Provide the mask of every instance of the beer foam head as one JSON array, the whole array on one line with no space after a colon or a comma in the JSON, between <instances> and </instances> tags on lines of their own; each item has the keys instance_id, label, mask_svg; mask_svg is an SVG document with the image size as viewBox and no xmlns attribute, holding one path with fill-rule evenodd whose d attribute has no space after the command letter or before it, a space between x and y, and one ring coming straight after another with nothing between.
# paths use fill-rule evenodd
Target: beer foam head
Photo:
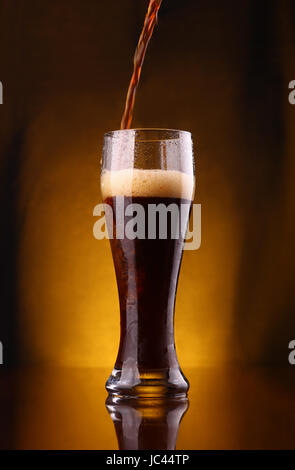
<instances>
[{"instance_id":1,"label":"beer foam head","mask_svg":"<svg viewBox=\"0 0 295 470\"><path fill-rule=\"evenodd\" d=\"M111 171L105 169L101 176L101 188L103 200L109 197L118 196L149 197L167 197L193 200L195 183L194 176L176 170L146 169L127 169Z\"/></svg>"}]
</instances>

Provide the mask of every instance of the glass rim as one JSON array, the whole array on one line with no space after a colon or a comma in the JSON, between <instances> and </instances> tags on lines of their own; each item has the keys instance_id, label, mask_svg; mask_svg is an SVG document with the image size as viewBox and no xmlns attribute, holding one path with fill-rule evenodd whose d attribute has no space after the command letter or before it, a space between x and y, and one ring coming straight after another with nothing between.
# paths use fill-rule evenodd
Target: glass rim
<instances>
[{"instance_id":1,"label":"glass rim","mask_svg":"<svg viewBox=\"0 0 295 470\"><path fill-rule=\"evenodd\" d=\"M190 131L168 128L132 128L130 129L120 129L109 131L104 134L104 138L114 138L118 136L126 134L126 135L138 132L141 133L148 132L146 133L155 132L163 133L163 137L160 137L156 139L151 139L150 141L156 141L175 140L183 136L192 136ZM171 134L171 137L168 136ZM146 138L145 141L148 141Z\"/></svg>"}]
</instances>

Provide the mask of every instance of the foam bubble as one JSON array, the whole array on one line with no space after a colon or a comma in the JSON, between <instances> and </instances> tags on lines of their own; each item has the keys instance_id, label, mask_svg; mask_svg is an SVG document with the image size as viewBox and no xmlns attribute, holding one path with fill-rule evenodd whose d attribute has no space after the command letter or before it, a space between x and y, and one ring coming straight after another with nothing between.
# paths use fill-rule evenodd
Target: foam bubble
<instances>
[{"instance_id":1,"label":"foam bubble","mask_svg":"<svg viewBox=\"0 0 295 470\"><path fill-rule=\"evenodd\" d=\"M189 200L193 200L195 183L194 176L176 170L146 169L125 169L112 171L104 170L101 176L101 190L104 201L107 197L118 196L149 197L163 197L180 198Z\"/></svg>"}]
</instances>

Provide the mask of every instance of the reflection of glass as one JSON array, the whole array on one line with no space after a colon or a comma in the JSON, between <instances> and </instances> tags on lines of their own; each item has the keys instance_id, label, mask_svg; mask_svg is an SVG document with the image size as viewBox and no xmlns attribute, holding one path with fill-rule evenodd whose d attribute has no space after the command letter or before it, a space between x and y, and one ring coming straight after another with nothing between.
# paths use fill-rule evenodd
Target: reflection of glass
<instances>
[{"instance_id":1,"label":"reflection of glass","mask_svg":"<svg viewBox=\"0 0 295 470\"><path fill-rule=\"evenodd\" d=\"M177 359L174 340L174 309L177 284L183 249L185 229L187 225L194 191L194 174L191 133L185 131L152 129L114 131L105 135L104 141L101 185L103 200L106 205L106 216L108 227L112 227L113 238L110 239L119 293L121 321L121 333L120 344L115 367L106 385L108 391L122 396L152 397L185 396L188 389L188 383L181 371ZM139 236L131 238L125 234L134 213L140 213L139 208L144 215L138 224L144 232ZM158 222L151 222L150 210L158 210ZM177 231L173 221L178 220L182 229ZM168 226L165 237L161 229L162 225Z\"/></svg>"},{"instance_id":2,"label":"reflection of glass","mask_svg":"<svg viewBox=\"0 0 295 470\"><path fill-rule=\"evenodd\" d=\"M120 451L121 450L142 450L146 449L171 450L175 450L179 426L182 418L188 408L189 403L187 398L181 399L144 399L118 400L113 396L109 395L106 402L106 406L114 423Z\"/></svg>"}]
</instances>

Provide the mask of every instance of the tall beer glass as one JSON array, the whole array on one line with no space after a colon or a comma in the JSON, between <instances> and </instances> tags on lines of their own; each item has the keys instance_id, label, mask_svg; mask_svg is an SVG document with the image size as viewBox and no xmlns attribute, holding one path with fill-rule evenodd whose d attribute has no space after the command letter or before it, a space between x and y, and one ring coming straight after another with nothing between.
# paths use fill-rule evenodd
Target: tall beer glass
<instances>
[{"instance_id":1,"label":"tall beer glass","mask_svg":"<svg viewBox=\"0 0 295 470\"><path fill-rule=\"evenodd\" d=\"M133 129L115 131L105 134L104 139L101 187L119 294L121 329L119 349L115 366L106 384L107 391L122 397L185 397L189 386L179 366L175 349L174 332L174 309L176 292L184 242L184 238L194 193L194 170L191 134L185 131L157 129Z\"/></svg>"}]
</instances>

